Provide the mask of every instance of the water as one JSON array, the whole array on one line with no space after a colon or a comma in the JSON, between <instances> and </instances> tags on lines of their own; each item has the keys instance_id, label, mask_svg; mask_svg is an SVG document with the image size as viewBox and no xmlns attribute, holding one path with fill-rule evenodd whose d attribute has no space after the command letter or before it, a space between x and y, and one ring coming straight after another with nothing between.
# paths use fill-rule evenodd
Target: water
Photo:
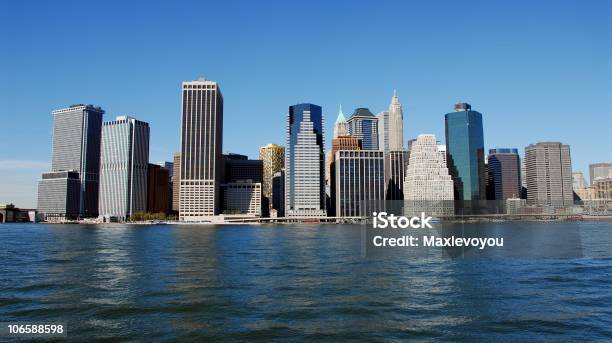
<instances>
[{"instance_id":1,"label":"water","mask_svg":"<svg viewBox=\"0 0 612 343\"><path fill-rule=\"evenodd\" d=\"M68 338L77 341L114 338L125 340L230 341L258 340L381 341L419 340L430 341L612 341L612 223L554 223L526 225L563 240L557 233L568 225L578 225L581 257L544 258L484 256L474 257L452 257L441 253L416 258L399 253L362 258L362 235L359 226L310 225L298 226L225 226L219 227L169 226L0 224L0 321L23 322L57 321L68 323ZM526 230L510 223L489 225L498 230Z\"/></svg>"}]
</instances>

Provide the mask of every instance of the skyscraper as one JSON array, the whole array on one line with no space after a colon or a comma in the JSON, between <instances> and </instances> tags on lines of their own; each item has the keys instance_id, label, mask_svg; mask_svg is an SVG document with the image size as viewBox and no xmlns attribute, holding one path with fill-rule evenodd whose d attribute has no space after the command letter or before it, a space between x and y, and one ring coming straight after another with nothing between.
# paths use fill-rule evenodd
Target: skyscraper
<instances>
[{"instance_id":1,"label":"skyscraper","mask_svg":"<svg viewBox=\"0 0 612 343\"><path fill-rule=\"evenodd\" d=\"M532 144L525 148L526 177L528 194L527 201L530 205L562 207L572 206L573 202L572 181L572 175L570 151L570 146L556 142L540 142L542 143Z\"/></svg>"},{"instance_id":2,"label":"skyscraper","mask_svg":"<svg viewBox=\"0 0 612 343\"><path fill-rule=\"evenodd\" d=\"M78 173L79 185L79 206L78 217L96 217L98 213L98 203L101 135L103 111L100 107L80 104L53 111L54 122L53 133L52 164L51 172L70 171ZM58 208L55 206L48 206L47 201L52 201L53 197L43 193L48 189L44 184L51 181L56 187L57 183L49 175L39 181L39 209L44 216L61 216L66 213L47 213L45 208ZM73 192L64 192L57 193L72 195ZM70 181L70 187L74 187L74 182ZM74 173L68 179L73 180Z\"/></svg>"},{"instance_id":3,"label":"skyscraper","mask_svg":"<svg viewBox=\"0 0 612 343\"><path fill-rule=\"evenodd\" d=\"M275 173L272 179L272 187L271 204L271 208L275 210L278 217L285 217L284 205L285 206L285 179L284 174L285 176L284 168L279 172Z\"/></svg>"},{"instance_id":4,"label":"skyscraper","mask_svg":"<svg viewBox=\"0 0 612 343\"><path fill-rule=\"evenodd\" d=\"M366 108L357 108L348 120L348 126L349 134L362 140L362 150L379 150L378 139L378 119Z\"/></svg>"},{"instance_id":5,"label":"skyscraper","mask_svg":"<svg viewBox=\"0 0 612 343\"><path fill-rule=\"evenodd\" d=\"M120 220L127 220L133 213L147 210L147 187L149 151L149 143L150 129L147 123L128 116L119 116L114 120L103 124L102 134L100 180L99 215L106 218L115 217Z\"/></svg>"},{"instance_id":6,"label":"skyscraper","mask_svg":"<svg viewBox=\"0 0 612 343\"><path fill-rule=\"evenodd\" d=\"M389 124L390 126L389 117L389 111L383 111L375 115L378 121L377 125L378 129L378 146L380 150L389 151Z\"/></svg>"},{"instance_id":7,"label":"skyscraper","mask_svg":"<svg viewBox=\"0 0 612 343\"><path fill-rule=\"evenodd\" d=\"M446 165L444 153L438 147L436 137L430 134L423 134L418 136L411 146L409 161L406 172L403 190L406 207L406 213L412 215L424 212L428 215L436 216L451 215L455 212L453 202L454 198L453 181Z\"/></svg>"},{"instance_id":8,"label":"skyscraper","mask_svg":"<svg viewBox=\"0 0 612 343\"><path fill-rule=\"evenodd\" d=\"M324 129L323 117L321 107L313 104L298 104L289 107L289 112L287 118L287 141L285 159L286 172L285 177L285 216L320 216L325 215L325 186L324 163Z\"/></svg>"},{"instance_id":9,"label":"skyscraper","mask_svg":"<svg viewBox=\"0 0 612 343\"><path fill-rule=\"evenodd\" d=\"M182 109L181 142L180 184L179 195L179 221L197 221L210 219L213 215L219 214L222 208L221 204L220 187L223 169L222 150L223 115L223 97L219 86L217 82L206 80L182 82Z\"/></svg>"},{"instance_id":10,"label":"skyscraper","mask_svg":"<svg viewBox=\"0 0 612 343\"><path fill-rule=\"evenodd\" d=\"M484 158L484 142L483 135L482 114L472 110L470 105L466 103L459 103L455 105L455 112L445 114L445 126L447 153L447 164L454 181L455 196L455 200L470 201L486 200L486 180ZM471 203L464 204L469 207Z\"/></svg>"},{"instance_id":11,"label":"skyscraper","mask_svg":"<svg viewBox=\"0 0 612 343\"><path fill-rule=\"evenodd\" d=\"M148 164L147 187L147 194L146 211L150 213L160 213L169 214L169 205L168 198L170 190L169 174L169 170L157 164Z\"/></svg>"},{"instance_id":12,"label":"skyscraper","mask_svg":"<svg viewBox=\"0 0 612 343\"><path fill-rule=\"evenodd\" d=\"M378 121L379 149L386 151L392 150L395 151L403 151L403 112L396 91L395 91L389 106L388 111L382 112L377 115Z\"/></svg>"},{"instance_id":13,"label":"skyscraper","mask_svg":"<svg viewBox=\"0 0 612 343\"><path fill-rule=\"evenodd\" d=\"M384 208L385 187L384 168L384 151L351 150L353 151L342 150L338 150L335 155L334 169L335 177L335 206L336 216L371 216L373 212L379 211Z\"/></svg>"},{"instance_id":14,"label":"skyscraper","mask_svg":"<svg viewBox=\"0 0 612 343\"><path fill-rule=\"evenodd\" d=\"M346 121L346 119L342 110L342 106L340 104L339 112L336 121L334 125L334 133L333 138L336 138L340 136L344 136L348 135L348 125Z\"/></svg>"},{"instance_id":15,"label":"skyscraper","mask_svg":"<svg viewBox=\"0 0 612 343\"><path fill-rule=\"evenodd\" d=\"M274 144L269 144L259 149L259 159L263 161L263 172L262 193L263 197L267 199L271 209L272 204L270 203L272 192L272 179L275 174L284 168L285 152L285 148L282 146Z\"/></svg>"},{"instance_id":16,"label":"skyscraper","mask_svg":"<svg viewBox=\"0 0 612 343\"><path fill-rule=\"evenodd\" d=\"M342 150L362 150L361 139L351 136L339 136L332 139L332 146L326 162L326 173L327 183L329 187L329 199L327 208L329 212L328 215L335 215L336 184L335 161L336 152Z\"/></svg>"},{"instance_id":17,"label":"skyscraper","mask_svg":"<svg viewBox=\"0 0 612 343\"><path fill-rule=\"evenodd\" d=\"M180 184L180 170L181 166L180 161L180 152L175 152L173 159L173 170L171 179L172 181L172 203L171 207L172 211L179 212Z\"/></svg>"},{"instance_id":18,"label":"skyscraper","mask_svg":"<svg viewBox=\"0 0 612 343\"><path fill-rule=\"evenodd\" d=\"M521 193L520 189L521 185L520 168L520 160L517 149L501 148L496 149L490 149L488 157L488 167L492 180L494 199L504 201L510 198L519 198Z\"/></svg>"}]
</instances>

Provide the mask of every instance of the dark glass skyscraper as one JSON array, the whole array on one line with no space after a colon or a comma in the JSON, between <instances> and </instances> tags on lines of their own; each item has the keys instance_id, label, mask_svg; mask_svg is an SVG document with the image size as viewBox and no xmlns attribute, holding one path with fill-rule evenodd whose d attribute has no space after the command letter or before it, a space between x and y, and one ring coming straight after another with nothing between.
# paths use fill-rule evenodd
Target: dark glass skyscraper
<instances>
[{"instance_id":1,"label":"dark glass skyscraper","mask_svg":"<svg viewBox=\"0 0 612 343\"><path fill-rule=\"evenodd\" d=\"M353 113L347 122L348 126L349 135L362 139L362 150L379 150L378 125L378 118L373 115L368 108L357 108Z\"/></svg>"},{"instance_id":2,"label":"dark glass skyscraper","mask_svg":"<svg viewBox=\"0 0 612 343\"><path fill-rule=\"evenodd\" d=\"M445 114L445 127L447 151L447 164L454 182L455 200L471 201L486 200L486 177L484 159L484 142L483 135L482 114L472 110L470 105L466 103L459 103L455 105L455 112Z\"/></svg>"},{"instance_id":3,"label":"dark glass skyscraper","mask_svg":"<svg viewBox=\"0 0 612 343\"><path fill-rule=\"evenodd\" d=\"M503 148L499 148L497 149L490 149L488 157L488 171L492 178L492 183L494 198L496 200L506 200L509 198L520 198L520 182L521 178L520 173L520 160L517 149Z\"/></svg>"}]
</instances>

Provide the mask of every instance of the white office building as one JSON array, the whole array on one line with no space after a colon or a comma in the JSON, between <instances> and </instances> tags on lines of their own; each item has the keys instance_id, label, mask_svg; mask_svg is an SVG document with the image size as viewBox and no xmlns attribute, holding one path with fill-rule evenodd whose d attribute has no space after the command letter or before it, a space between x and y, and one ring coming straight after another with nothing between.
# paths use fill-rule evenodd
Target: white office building
<instances>
[{"instance_id":1,"label":"white office building","mask_svg":"<svg viewBox=\"0 0 612 343\"><path fill-rule=\"evenodd\" d=\"M286 216L290 217L313 216L325 216L324 187L324 179L322 147L317 139L317 134L314 129L314 124L311 118L311 110L299 108L302 119L299 123L299 128L297 132L297 140L292 144L289 134L288 144L291 154L285 156L288 158L292 157L293 161L289 160L286 164L291 170L286 182L290 182L290 187L287 187L290 192L286 200Z\"/></svg>"},{"instance_id":2,"label":"white office building","mask_svg":"<svg viewBox=\"0 0 612 343\"><path fill-rule=\"evenodd\" d=\"M149 156L149 143L150 129L148 123L136 119L128 116L118 116L114 121L104 122L102 131L99 208L99 217L106 220L113 218L124 222L135 212L145 212L147 205L147 172Z\"/></svg>"},{"instance_id":3,"label":"white office building","mask_svg":"<svg viewBox=\"0 0 612 343\"><path fill-rule=\"evenodd\" d=\"M409 161L405 177L404 186L405 212L410 215L418 214L424 211L427 215L434 216L454 215L454 203L453 182L447 167L444 153L438 147L435 135L428 134L418 135L416 140L411 147Z\"/></svg>"},{"instance_id":4,"label":"white office building","mask_svg":"<svg viewBox=\"0 0 612 343\"><path fill-rule=\"evenodd\" d=\"M223 115L223 97L217 82L206 80L198 80L182 83L182 109L181 138L179 204L179 221L208 221L222 211L220 191L223 167L222 150Z\"/></svg>"}]
</instances>

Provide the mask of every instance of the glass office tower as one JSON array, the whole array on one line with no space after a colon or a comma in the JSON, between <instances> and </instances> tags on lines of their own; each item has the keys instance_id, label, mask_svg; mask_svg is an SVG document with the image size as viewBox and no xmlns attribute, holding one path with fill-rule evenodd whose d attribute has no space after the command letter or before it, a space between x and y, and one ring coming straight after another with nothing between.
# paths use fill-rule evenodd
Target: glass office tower
<instances>
[{"instance_id":1,"label":"glass office tower","mask_svg":"<svg viewBox=\"0 0 612 343\"><path fill-rule=\"evenodd\" d=\"M445 126L447 153L447 163L454 182L454 186L455 200L470 201L486 200L486 177L484 159L484 142L483 135L482 114L472 110L470 105L466 103L459 103L455 105L455 112L445 114Z\"/></svg>"},{"instance_id":2,"label":"glass office tower","mask_svg":"<svg viewBox=\"0 0 612 343\"><path fill-rule=\"evenodd\" d=\"M304 103L290 106L287 121L287 139L285 159L286 174L285 179L286 186L285 193L285 216L319 216L325 214L324 138L322 107L312 104Z\"/></svg>"},{"instance_id":3,"label":"glass office tower","mask_svg":"<svg viewBox=\"0 0 612 343\"><path fill-rule=\"evenodd\" d=\"M379 150L378 139L379 141L378 132L378 118L371 113L369 109L365 108L357 108L353 113L347 122L348 126L349 135L356 137L362 140L362 150Z\"/></svg>"}]
</instances>

